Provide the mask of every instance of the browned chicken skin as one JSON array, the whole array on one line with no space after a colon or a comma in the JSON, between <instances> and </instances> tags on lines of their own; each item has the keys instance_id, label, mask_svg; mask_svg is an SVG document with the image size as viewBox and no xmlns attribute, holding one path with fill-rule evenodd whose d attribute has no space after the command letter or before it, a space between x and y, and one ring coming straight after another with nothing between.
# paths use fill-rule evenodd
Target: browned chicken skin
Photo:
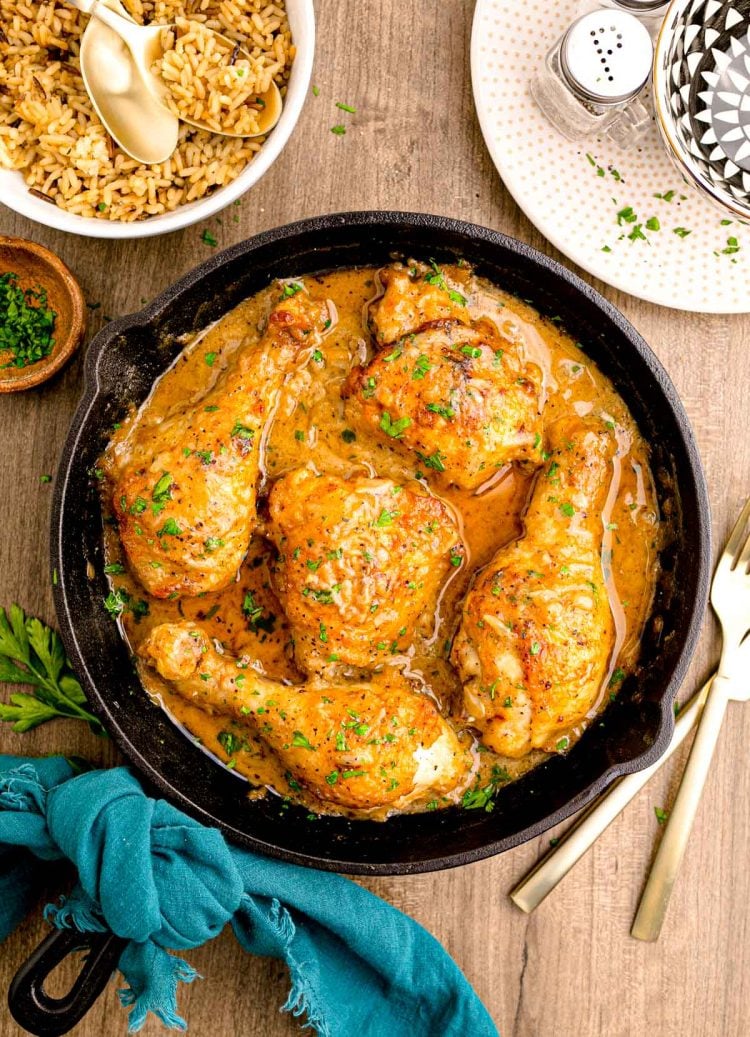
<instances>
[{"instance_id":1,"label":"browned chicken skin","mask_svg":"<svg viewBox=\"0 0 750 1037\"><path fill-rule=\"evenodd\" d=\"M269 497L270 520L266 531L280 552L273 574L275 588L293 630L296 662L309 675L332 663L344 663L369 669L406 649L418 624L429 633L439 595L448 574L460 567L465 553L455 521L445 504L417 488L402 486L389 479L345 478L330 474L318 475L308 469L299 469L278 480Z\"/></svg>"},{"instance_id":2,"label":"browned chicken skin","mask_svg":"<svg viewBox=\"0 0 750 1037\"><path fill-rule=\"evenodd\" d=\"M371 322L380 350L366 366L353 369L342 389L351 421L381 437L391 448L413 456L415 465L439 483L475 489L510 461L540 461L541 428L540 401L542 372L536 364L527 361L521 345L502 336L492 320L470 320L462 294L450 287L439 269L413 268L414 275L403 269L389 269L380 273L386 292L372 307Z\"/></svg>"},{"instance_id":3,"label":"browned chicken skin","mask_svg":"<svg viewBox=\"0 0 750 1037\"><path fill-rule=\"evenodd\" d=\"M133 436L129 466L120 475L114 490L114 507L119 523L121 540L132 569L145 588L157 598L219 590L232 581L247 550L249 539L256 522L256 496L262 435L284 377L301 350L319 345L327 309L300 291L292 297L283 297L271 312L266 331L259 342L241 348L211 390L200 399L158 424L142 426Z\"/></svg>"},{"instance_id":4,"label":"browned chicken skin","mask_svg":"<svg viewBox=\"0 0 750 1037\"><path fill-rule=\"evenodd\" d=\"M520 758L533 748L553 749L562 733L584 717L600 693L616 637L600 559L604 529L602 514L611 483L615 438L602 421L580 419L557 423L549 429L549 458L537 479L525 519L525 535L498 551L466 598L460 627L453 646L452 659L464 683L464 705L469 718L481 730L483 743L503 755Z\"/></svg>"},{"instance_id":5,"label":"browned chicken skin","mask_svg":"<svg viewBox=\"0 0 750 1037\"><path fill-rule=\"evenodd\" d=\"M208 711L229 714L254 725L294 778L320 799L348 809L368 810L385 807L401 808L414 799L446 794L467 782L472 760L428 696L415 692L409 681L391 667L379 681L334 685L323 682L294 688L262 677L244 660L220 653L198 625L186 622L156 626L140 649L141 658L155 669L186 700Z\"/></svg>"}]
</instances>

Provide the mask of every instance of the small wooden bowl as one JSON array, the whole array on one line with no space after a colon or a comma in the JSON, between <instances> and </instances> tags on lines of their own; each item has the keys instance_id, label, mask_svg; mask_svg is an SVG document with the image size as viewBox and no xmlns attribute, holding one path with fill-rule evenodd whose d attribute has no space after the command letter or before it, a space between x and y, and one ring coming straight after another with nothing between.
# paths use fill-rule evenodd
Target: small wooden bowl
<instances>
[{"instance_id":1,"label":"small wooden bowl","mask_svg":"<svg viewBox=\"0 0 750 1037\"><path fill-rule=\"evenodd\" d=\"M57 315L53 334L55 341L50 355L26 367L0 367L0 393L20 391L39 385L60 370L79 346L84 336L86 324L86 307L82 291L75 277L58 256L42 246L27 240L0 235L0 274L11 272L18 274L18 286L23 289L41 287L47 291L48 305Z\"/></svg>"}]
</instances>

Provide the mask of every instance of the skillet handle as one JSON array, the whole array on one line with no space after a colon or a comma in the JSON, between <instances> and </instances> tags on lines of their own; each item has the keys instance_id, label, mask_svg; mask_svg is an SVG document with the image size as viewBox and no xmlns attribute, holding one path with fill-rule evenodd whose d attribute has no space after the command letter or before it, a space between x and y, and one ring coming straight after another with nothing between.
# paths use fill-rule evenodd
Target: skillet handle
<instances>
[{"instance_id":1,"label":"skillet handle","mask_svg":"<svg viewBox=\"0 0 750 1037\"><path fill-rule=\"evenodd\" d=\"M109 932L81 932L75 929L58 929L49 934L18 970L8 990L8 1004L12 1016L21 1027L38 1037L57 1037L66 1033L74 1027L90 1009L108 982L127 942ZM82 950L87 950L88 954L82 968L69 992L60 998L53 998L44 992L44 984L53 970L70 954Z\"/></svg>"}]
</instances>

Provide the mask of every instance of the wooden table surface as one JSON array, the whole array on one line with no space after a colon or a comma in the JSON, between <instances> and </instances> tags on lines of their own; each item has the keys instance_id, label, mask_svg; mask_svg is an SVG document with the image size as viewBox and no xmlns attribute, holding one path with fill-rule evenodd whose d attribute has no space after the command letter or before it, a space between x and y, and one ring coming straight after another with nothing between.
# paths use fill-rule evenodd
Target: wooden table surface
<instances>
[{"instance_id":1,"label":"wooden table surface","mask_svg":"<svg viewBox=\"0 0 750 1037\"><path fill-rule=\"evenodd\" d=\"M745 1037L750 1031L750 767L745 763L750 736L750 711L732 705L662 937L653 946L630 939L629 926L659 833L653 806L669 807L685 755L681 751L636 799L550 899L528 918L511 904L506 893L546 848L552 833L499 857L445 873L367 881L365 885L423 923L453 955L489 1009L503 1037ZM395 208L451 215L495 228L556 254L509 198L488 156L473 109L469 71L469 39L473 5L467 0L361 0L360 4L318 3L318 39L314 78L321 94L309 97L294 136L276 164L235 210L206 224L224 246L293 219L346 209ZM750 390L750 318L683 314L647 304L596 283L596 287L625 313L655 349L679 389L697 435L710 486L715 540L721 544L750 488L750 438L747 419ZM0 400L0 603L20 602L27 610L53 621L47 540L51 487L39 478L53 471L81 386L81 357L44 389ZM211 253L201 239L203 224L162 238L106 243L53 232L0 209L0 232L31 238L55 249L78 275L89 301L102 305L91 313L90 331L96 333L105 318L131 312ZM283 965L244 956L228 934L187 956L205 978L182 991L180 1001L194 1037L238 1034L271 1037L299 1032L297 1022L277 1012L288 991ZM117 762L117 753L74 722L57 722L22 736L0 730L0 749L25 754L78 753L101 765ZM37 912L0 950L0 990L47 929ZM112 985L75 1032L83 1037L125 1033L125 1018ZM692 689L718 658L716 627L709 618L684 691ZM343 138L329 132L341 119L337 99L357 107ZM0 1037L15 1037L22 1032L0 1007ZM161 1031L151 1022L142 1032L149 1037Z\"/></svg>"}]
</instances>

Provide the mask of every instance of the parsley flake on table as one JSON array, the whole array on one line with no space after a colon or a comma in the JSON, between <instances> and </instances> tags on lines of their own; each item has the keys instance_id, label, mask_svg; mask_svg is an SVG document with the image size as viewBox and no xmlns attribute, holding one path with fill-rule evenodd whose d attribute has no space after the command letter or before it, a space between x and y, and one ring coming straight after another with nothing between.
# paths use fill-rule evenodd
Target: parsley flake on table
<instances>
[{"instance_id":1,"label":"parsley flake on table","mask_svg":"<svg viewBox=\"0 0 750 1037\"><path fill-rule=\"evenodd\" d=\"M208 229L204 229L202 234L201 241L206 245L212 247L216 247L218 244L218 240Z\"/></svg>"}]
</instances>

